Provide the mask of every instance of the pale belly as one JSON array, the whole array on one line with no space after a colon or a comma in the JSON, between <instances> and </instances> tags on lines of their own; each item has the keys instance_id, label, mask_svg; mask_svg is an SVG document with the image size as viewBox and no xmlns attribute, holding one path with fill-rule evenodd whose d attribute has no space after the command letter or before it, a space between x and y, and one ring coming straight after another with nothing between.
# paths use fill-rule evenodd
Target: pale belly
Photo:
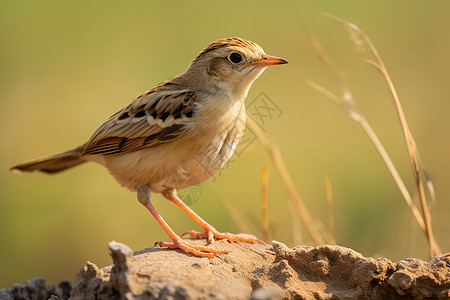
<instances>
[{"instance_id":1,"label":"pale belly","mask_svg":"<svg viewBox=\"0 0 450 300\"><path fill-rule=\"evenodd\" d=\"M205 137L197 147L191 148L187 147L188 142L181 140L175 143L170 143L163 145L116 156L106 157L101 161L95 160L104 165L121 185L135 191L141 186L147 184L152 192L161 193L171 190L176 190L186 188L204 182L220 170L233 154L235 149L245 130L245 126L240 125L232 126L226 130L220 135L212 136L211 138ZM240 119L239 122L245 122L245 119Z\"/></svg>"},{"instance_id":2,"label":"pale belly","mask_svg":"<svg viewBox=\"0 0 450 300\"><path fill-rule=\"evenodd\" d=\"M204 149L191 159L182 165L187 175L185 182L175 186L176 182L167 184L177 189L181 189L204 182L218 172L231 157L235 150L237 145L243 134L243 130L237 134L234 132L219 138L208 147Z\"/></svg>"}]
</instances>

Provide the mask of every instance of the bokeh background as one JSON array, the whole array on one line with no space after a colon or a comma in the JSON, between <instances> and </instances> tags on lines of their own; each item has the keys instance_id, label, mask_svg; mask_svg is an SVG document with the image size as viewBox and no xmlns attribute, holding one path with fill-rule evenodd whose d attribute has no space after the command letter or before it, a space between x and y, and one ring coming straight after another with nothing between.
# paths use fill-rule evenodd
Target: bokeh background
<instances>
[{"instance_id":1,"label":"bokeh background","mask_svg":"<svg viewBox=\"0 0 450 300\"><path fill-rule=\"evenodd\" d=\"M431 207L435 234L443 251L450 251L450 180L450 33L450 3L446 1L315 1L198 1L194 3L185 1L2 1L0 6L0 122L2 153L0 157L0 289L36 277L45 277L51 283L66 278L73 279L76 272L88 259L101 266L111 263L106 244L112 240L123 242L136 251L168 238L152 217L136 200L136 195L119 186L103 167L91 163L57 176L38 174L19 176L7 171L10 166L32 158L65 150L85 142L100 124L138 95L158 83L182 72L204 46L222 37L241 36L257 42L270 54L288 59L292 64L270 68L255 83L249 93L248 103L264 92L283 112L266 121L264 129L271 141L279 146L296 186L319 227L326 229L326 203L325 182L328 177L332 183L337 242L369 256L383 256L395 260L410 257L428 259L427 245L389 173L366 135L339 107L307 86L305 80L313 80L338 93L338 88L305 37L304 28L316 35L346 77L357 102L385 145L411 192L415 194L412 172L394 106L383 79L373 68L363 63L344 29L321 14L327 12L355 23L369 35L378 49L395 83L423 160L435 185L437 200ZM219 175L192 191L196 197L192 207L221 231L246 231L261 236L260 180L263 166L269 162L268 200L271 237L294 247L293 218L286 193L265 151L258 141L254 141ZM173 205L156 194L153 202L177 233L199 227ZM303 244L312 244L311 238L300 228Z\"/></svg>"}]
</instances>

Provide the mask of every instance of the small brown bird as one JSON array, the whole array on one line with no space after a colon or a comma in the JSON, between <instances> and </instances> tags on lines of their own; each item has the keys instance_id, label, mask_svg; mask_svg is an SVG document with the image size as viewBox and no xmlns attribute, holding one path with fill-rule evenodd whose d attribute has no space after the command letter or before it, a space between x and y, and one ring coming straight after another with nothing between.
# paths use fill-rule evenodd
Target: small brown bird
<instances>
[{"instance_id":1,"label":"small brown bird","mask_svg":"<svg viewBox=\"0 0 450 300\"><path fill-rule=\"evenodd\" d=\"M160 247L178 248L199 256L214 257L214 253L228 253L209 247L194 245L183 240L173 231L156 210L151 201L151 192L160 193L182 209L205 230L204 232L190 231L186 233L196 238L207 238L212 244L215 238L254 243L260 240L254 237L244 237L229 233L220 233L181 201L177 195L177 189L183 189L203 182L219 171L232 154L244 131L246 115L244 101L252 84L268 66L289 63L283 59L267 55L259 45L241 38L225 38L209 44L192 62L184 73L158 85L134 99L130 104L112 116L101 126L85 144L67 151L26 162L10 168L14 171L23 172L39 171L51 174L60 172L89 161L96 162L106 167L121 185L137 192L138 199L152 214L172 239L172 243L158 242Z\"/></svg>"}]
</instances>

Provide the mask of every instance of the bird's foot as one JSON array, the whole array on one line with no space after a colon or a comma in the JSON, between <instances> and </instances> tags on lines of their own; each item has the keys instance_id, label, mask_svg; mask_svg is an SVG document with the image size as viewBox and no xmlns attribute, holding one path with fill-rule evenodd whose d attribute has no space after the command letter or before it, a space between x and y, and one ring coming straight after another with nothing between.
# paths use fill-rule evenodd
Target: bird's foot
<instances>
[{"instance_id":1,"label":"bird's foot","mask_svg":"<svg viewBox=\"0 0 450 300\"><path fill-rule=\"evenodd\" d=\"M218 250L210 247L206 247L204 246L191 244L185 241L180 238L176 239L173 239L173 242L171 243L161 241L156 243L157 244L161 247L166 247L172 249L180 249L184 251L192 254L198 256L211 258L218 257L216 254L227 254L229 251Z\"/></svg>"},{"instance_id":2,"label":"bird's foot","mask_svg":"<svg viewBox=\"0 0 450 300\"><path fill-rule=\"evenodd\" d=\"M214 243L215 239L224 239L230 242L237 242L241 241L254 244L255 243L259 243L266 244L261 240L252 235L240 235L229 233L228 232L224 233L219 232L213 227L209 225L205 228L205 232L199 232L194 230L188 231L182 234L182 236L189 235L193 238L207 238L210 243Z\"/></svg>"}]
</instances>

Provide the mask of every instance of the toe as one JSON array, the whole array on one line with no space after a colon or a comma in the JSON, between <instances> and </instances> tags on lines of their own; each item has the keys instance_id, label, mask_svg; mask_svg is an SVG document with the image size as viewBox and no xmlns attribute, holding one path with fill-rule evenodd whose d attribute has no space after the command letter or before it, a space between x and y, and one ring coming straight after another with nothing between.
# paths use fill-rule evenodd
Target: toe
<instances>
[{"instance_id":1,"label":"toe","mask_svg":"<svg viewBox=\"0 0 450 300\"><path fill-rule=\"evenodd\" d=\"M220 250L209 247L207 247L199 245L191 244L180 239L181 240L177 240L172 243L162 242L158 242L157 244L161 247L165 247L171 249L179 249L197 256L212 258L215 257L219 257L215 254L226 254L230 252L228 251Z\"/></svg>"},{"instance_id":2,"label":"toe","mask_svg":"<svg viewBox=\"0 0 450 300\"><path fill-rule=\"evenodd\" d=\"M211 242L211 244L215 242L214 235L212 231L210 231L206 234L208 234L208 240L210 244Z\"/></svg>"}]
</instances>

